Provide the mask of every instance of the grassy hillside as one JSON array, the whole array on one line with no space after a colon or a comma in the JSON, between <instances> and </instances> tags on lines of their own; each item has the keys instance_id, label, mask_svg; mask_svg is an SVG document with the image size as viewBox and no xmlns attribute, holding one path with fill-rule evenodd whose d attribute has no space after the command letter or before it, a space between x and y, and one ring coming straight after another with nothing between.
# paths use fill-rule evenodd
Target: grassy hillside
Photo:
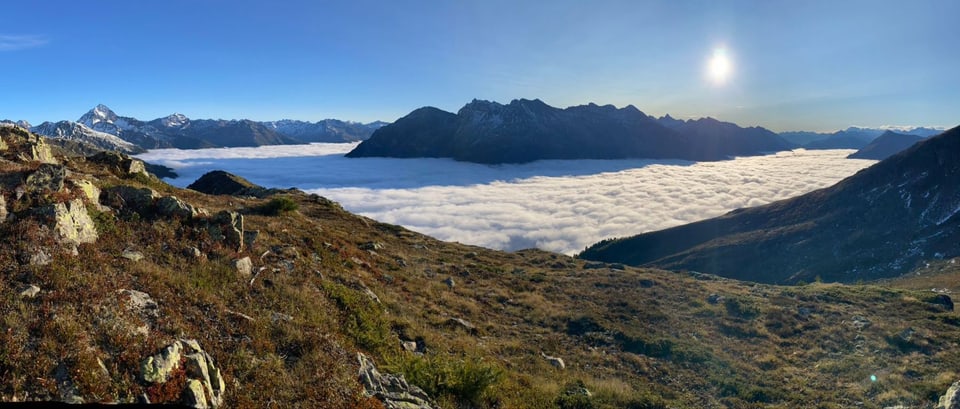
<instances>
[{"instance_id":1,"label":"grassy hillside","mask_svg":"<svg viewBox=\"0 0 960 409\"><path fill-rule=\"evenodd\" d=\"M444 408L570 408L839 407L931 406L960 375L960 317L928 288L900 289L895 284L854 286L814 283L802 286L761 285L702 275L593 263L535 250L508 253L450 243L348 213L337 204L316 195L288 192L260 198L208 195L167 185L154 178L81 159L57 159L71 170L62 190L17 196L19 186L42 165L22 157L25 136L15 129L0 128L8 149L0 151L0 186L9 218L0 224L0 383L0 401L81 399L88 402L180 401L183 380L175 377L161 386L143 381L142 361L178 339L195 339L215 362L225 380L224 407L383 407L378 399L366 396L358 379L357 350L369 355L383 372L402 374ZM100 237L94 242L79 245L75 256L37 208L81 197ZM118 186L148 188L206 211L196 216L162 215L157 204L118 203L105 194L92 201L69 181L84 179L107 192ZM222 209L243 214L244 231L259 231L255 241L241 248L210 229ZM137 308L124 290L140 290L156 302L155 313ZM239 273L234 261L248 256L252 262L252 275ZM48 264L31 263L40 248L53 258ZM565 369L553 365L544 355L563 359ZM41 290L33 296L21 294L31 284Z\"/></svg>"}]
</instances>

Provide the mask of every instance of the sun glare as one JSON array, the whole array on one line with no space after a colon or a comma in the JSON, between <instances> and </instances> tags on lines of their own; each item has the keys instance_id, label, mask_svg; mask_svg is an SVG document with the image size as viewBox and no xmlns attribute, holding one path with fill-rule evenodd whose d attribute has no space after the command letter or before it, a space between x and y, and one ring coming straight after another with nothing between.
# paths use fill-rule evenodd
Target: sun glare
<instances>
[{"instance_id":1,"label":"sun glare","mask_svg":"<svg viewBox=\"0 0 960 409\"><path fill-rule=\"evenodd\" d=\"M724 48L716 48L707 65L707 73L710 80L714 85L719 86L724 85L732 74L732 63Z\"/></svg>"}]
</instances>

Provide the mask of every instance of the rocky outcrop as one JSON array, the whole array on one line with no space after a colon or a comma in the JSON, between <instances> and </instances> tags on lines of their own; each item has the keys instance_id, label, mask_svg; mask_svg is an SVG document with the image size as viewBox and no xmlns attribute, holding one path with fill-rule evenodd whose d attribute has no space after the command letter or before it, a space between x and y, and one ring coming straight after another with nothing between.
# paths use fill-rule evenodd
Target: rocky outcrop
<instances>
[{"instance_id":1,"label":"rocky outcrop","mask_svg":"<svg viewBox=\"0 0 960 409\"><path fill-rule=\"evenodd\" d=\"M102 191L100 197L101 204L128 213L134 213L146 215L151 213L154 202L158 196L156 192L148 188L138 188L126 185L120 185L107 188Z\"/></svg>"},{"instance_id":2,"label":"rocky outcrop","mask_svg":"<svg viewBox=\"0 0 960 409\"><path fill-rule=\"evenodd\" d=\"M408 384L402 375L384 374L380 373L371 359L358 351L358 359L360 366L359 372L360 380L364 388L364 394L379 399L387 409L432 409L436 407L426 393L417 386Z\"/></svg>"},{"instance_id":3,"label":"rocky outcrop","mask_svg":"<svg viewBox=\"0 0 960 409\"><path fill-rule=\"evenodd\" d=\"M960 409L960 381L957 381L950 386L944 395L940 397L939 401L935 409Z\"/></svg>"},{"instance_id":4,"label":"rocky outcrop","mask_svg":"<svg viewBox=\"0 0 960 409\"><path fill-rule=\"evenodd\" d=\"M101 195L101 190L95 185L91 181L83 179L70 179L69 181L72 186L81 192L85 196L87 200L93 203L98 203Z\"/></svg>"},{"instance_id":5,"label":"rocky outcrop","mask_svg":"<svg viewBox=\"0 0 960 409\"><path fill-rule=\"evenodd\" d=\"M192 219L201 213L198 209L174 196L165 196L160 198L156 202L156 210L159 215L170 217L177 217L185 219Z\"/></svg>"},{"instance_id":6,"label":"rocky outcrop","mask_svg":"<svg viewBox=\"0 0 960 409\"><path fill-rule=\"evenodd\" d=\"M24 161L38 162L52 164L56 164L58 162L53 155L49 145L45 141L45 139L29 133L25 138L25 142L21 145L20 150L19 158Z\"/></svg>"},{"instance_id":7,"label":"rocky outcrop","mask_svg":"<svg viewBox=\"0 0 960 409\"><path fill-rule=\"evenodd\" d=\"M90 162L106 165L119 174L122 175L136 174L149 175L143 162L137 159L134 159L122 153L111 151L105 151L87 158Z\"/></svg>"},{"instance_id":8,"label":"rocky outcrop","mask_svg":"<svg viewBox=\"0 0 960 409\"><path fill-rule=\"evenodd\" d=\"M48 219L54 227L58 240L62 243L70 245L76 245L95 242L98 238L98 234L94 222L90 217L82 200L75 199L66 204L60 203L44 206L38 209L38 213Z\"/></svg>"},{"instance_id":9,"label":"rocky outcrop","mask_svg":"<svg viewBox=\"0 0 960 409\"><path fill-rule=\"evenodd\" d=\"M227 211L221 211L214 216L208 227L208 231L211 237L216 241L220 241L229 246L235 249L240 252L243 248L244 231L243 224L243 216L239 213Z\"/></svg>"},{"instance_id":10,"label":"rocky outcrop","mask_svg":"<svg viewBox=\"0 0 960 409\"><path fill-rule=\"evenodd\" d=\"M180 340L171 344L158 353L145 359L141 365L141 379L145 382L152 384L164 384L178 371L183 371L188 379L182 395L181 403L196 408L217 408L222 406L225 389L225 384L220 371L214 364L212 357L202 350L198 342L194 340Z\"/></svg>"},{"instance_id":11,"label":"rocky outcrop","mask_svg":"<svg viewBox=\"0 0 960 409\"><path fill-rule=\"evenodd\" d=\"M67 175L67 170L65 166L52 164L43 164L32 173L26 177L23 186L25 193L36 196L41 195L58 192L63 190Z\"/></svg>"}]
</instances>

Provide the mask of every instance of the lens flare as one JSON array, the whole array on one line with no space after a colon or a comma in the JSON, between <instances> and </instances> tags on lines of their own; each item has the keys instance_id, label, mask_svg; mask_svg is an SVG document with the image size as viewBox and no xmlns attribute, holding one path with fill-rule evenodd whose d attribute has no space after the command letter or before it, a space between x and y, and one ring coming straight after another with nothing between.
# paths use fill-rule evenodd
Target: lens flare
<instances>
[{"instance_id":1,"label":"lens flare","mask_svg":"<svg viewBox=\"0 0 960 409\"><path fill-rule=\"evenodd\" d=\"M725 48L716 48L707 65L707 73L708 77L713 84L717 86L720 86L725 84L731 76L733 68L732 62Z\"/></svg>"}]
</instances>

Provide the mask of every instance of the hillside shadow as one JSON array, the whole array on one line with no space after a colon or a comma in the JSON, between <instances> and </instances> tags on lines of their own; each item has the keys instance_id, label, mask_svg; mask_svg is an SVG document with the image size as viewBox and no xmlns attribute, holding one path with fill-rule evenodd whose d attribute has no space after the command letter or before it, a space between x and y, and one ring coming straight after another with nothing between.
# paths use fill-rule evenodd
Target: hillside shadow
<instances>
[{"instance_id":1,"label":"hillside shadow","mask_svg":"<svg viewBox=\"0 0 960 409\"><path fill-rule=\"evenodd\" d=\"M316 189L329 188L406 189L434 186L465 186L514 181L537 177L577 177L616 172L656 165L689 166L696 162L679 160L622 159L618 160L545 160L522 164L487 165L434 158L400 159L396 158L345 158L341 153L321 156L266 158L229 158L219 159L201 158L175 161L156 160L152 162L174 167L180 177L164 180L176 186L185 187L208 171L222 170L239 175L264 187L283 188Z\"/></svg>"}]
</instances>

